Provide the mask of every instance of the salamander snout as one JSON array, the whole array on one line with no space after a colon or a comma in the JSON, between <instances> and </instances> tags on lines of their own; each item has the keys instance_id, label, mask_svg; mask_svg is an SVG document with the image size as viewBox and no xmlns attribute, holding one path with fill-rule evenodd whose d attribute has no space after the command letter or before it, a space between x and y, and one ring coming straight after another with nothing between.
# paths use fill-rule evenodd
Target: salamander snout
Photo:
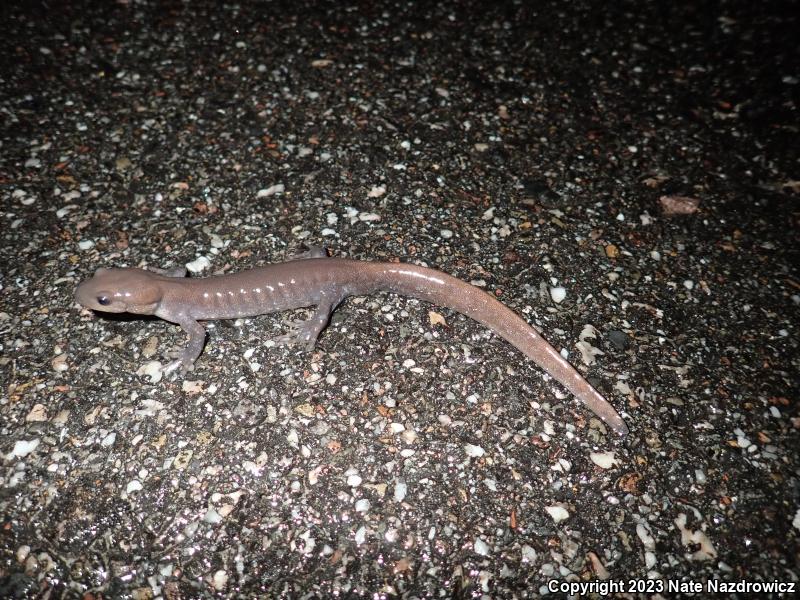
<instances>
[{"instance_id":1,"label":"salamander snout","mask_svg":"<svg viewBox=\"0 0 800 600\"><path fill-rule=\"evenodd\" d=\"M160 301L162 294L157 275L140 269L101 269L97 270L93 277L80 283L75 292L75 299L82 305L87 308L98 311L114 313L129 312L139 314L152 314Z\"/></svg>"}]
</instances>

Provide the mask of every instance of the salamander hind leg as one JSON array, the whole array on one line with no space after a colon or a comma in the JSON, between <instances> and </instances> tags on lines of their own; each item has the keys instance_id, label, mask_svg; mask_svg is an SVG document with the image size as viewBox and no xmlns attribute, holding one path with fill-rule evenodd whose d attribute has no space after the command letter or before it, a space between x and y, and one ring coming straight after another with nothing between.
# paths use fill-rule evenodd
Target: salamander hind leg
<instances>
[{"instance_id":1,"label":"salamander hind leg","mask_svg":"<svg viewBox=\"0 0 800 600\"><path fill-rule=\"evenodd\" d=\"M329 323L331 314L340 301L332 301L328 298L323 297L310 318L302 321L298 321L294 323L291 330L286 334L275 338L276 343L302 346L309 351L313 350L320 334Z\"/></svg>"},{"instance_id":2,"label":"salamander hind leg","mask_svg":"<svg viewBox=\"0 0 800 600\"><path fill-rule=\"evenodd\" d=\"M289 260L302 260L307 259L328 258L328 254L326 248L322 246L309 246L306 250L298 252L290 256L289 255Z\"/></svg>"},{"instance_id":3,"label":"salamander hind leg","mask_svg":"<svg viewBox=\"0 0 800 600\"><path fill-rule=\"evenodd\" d=\"M157 274L168 277L177 278L185 278L187 275L187 269L184 267L177 267L169 269L163 269L152 267L150 267L149 270Z\"/></svg>"}]
</instances>

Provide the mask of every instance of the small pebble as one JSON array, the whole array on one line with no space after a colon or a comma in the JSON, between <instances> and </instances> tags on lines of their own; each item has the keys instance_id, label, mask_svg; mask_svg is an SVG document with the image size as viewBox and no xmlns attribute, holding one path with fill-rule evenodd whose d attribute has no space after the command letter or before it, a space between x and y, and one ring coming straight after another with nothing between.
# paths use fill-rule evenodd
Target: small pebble
<instances>
[{"instance_id":1,"label":"small pebble","mask_svg":"<svg viewBox=\"0 0 800 600\"><path fill-rule=\"evenodd\" d=\"M485 454L485 450L481 447L476 445L466 444L464 448L467 455L474 458L481 457Z\"/></svg>"},{"instance_id":2,"label":"small pebble","mask_svg":"<svg viewBox=\"0 0 800 600\"><path fill-rule=\"evenodd\" d=\"M556 304L561 303L566 297L566 288L558 286L556 287L552 287L549 289L551 298Z\"/></svg>"},{"instance_id":3,"label":"small pebble","mask_svg":"<svg viewBox=\"0 0 800 600\"><path fill-rule=\"evenodd\" d=\"M257 198L262 198L272 196L279 193L283 193L285 190L285 186L282 184L275 184L267 188L259 190L256 195Z\"/></svg>"},{"instance_id":4,"label":"small pebble","mask_svg":"<svg viewBox=\"0 0 800 600\"><path fill-rule=\"evenodd\" d=\"M594 452L590 453L590 458L594 464L604 469L609 469L618 463L614 452L610 451L608 452Z\"/></svg>"},{"instance_id":5,"label":"small pebble","mask_svg":"<svg viewBox=\"0 0 800 600\"><path fill-rule=\"evenodd\" d=\"M22 458L33 452L40 444L40 439L34 439L32 440L22 440L16 441L11 452L6 457L7 459Z\"/></svg>"},{"instance_id":6,"label":"small pebble","mask_svg":"<svg viewBox=\"0 0 800 600\"><path fill-rule=\"evenodd\" d=\"M486 556L490 554L490 548L488 544L484 540L480 538L476 538L474 544L474 551L478 554L482 556Z\"/></svg>"},{"instance_id":7,"label":"small pebble","mask_svg":"<svg viewBox=\"0 0 800 600\"><path fill-rule=\"evenodd\" d=\"M407 485L404 481L398 480L395 485L393 498L397 502L401 502L405 499L407 492Z\"/></svg>"},{"instance_id":8,"label":"small pebble","mask_svg":"<svg viewBox=\"0 0 800 600\"><path fill-rule=\"evenodd\" d=\"M189 272L194 274L199 273L207 269L211 266L211 263L207 257L203 256L199 256L199 257L185 265Z\"/></svg>"},{"instance_id":9,"label":"small pebble","mask_svg":"<svg viewBox=\"0 0 800 600\"><path fill-rule=\"evenodd\" d=\"M555 523L559 523L569 518L569 513L563 506L557 505L544 507L547 513L548 513Z\"/></svg>"}]
</instances>

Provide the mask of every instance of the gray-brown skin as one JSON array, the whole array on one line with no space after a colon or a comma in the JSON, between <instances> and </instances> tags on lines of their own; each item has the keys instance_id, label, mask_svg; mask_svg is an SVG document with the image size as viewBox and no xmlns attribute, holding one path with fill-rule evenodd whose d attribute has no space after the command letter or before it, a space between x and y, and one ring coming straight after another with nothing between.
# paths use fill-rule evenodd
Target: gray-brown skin
<instances>
[{"instance_id":1,"label":"gray-brown skin","mask_svg":"<svg viewBox=\"0 0 800 600\"><path fill-rule=\"evenodd\" d=\"M179 368L184 373L191 370L205 343L205 329L198 321L247 317L316 305L314 315L299 326L294 341L312 349L334 310L346 297L384 291L425 300L457 311L481 323L508 341L552 376L620 435L628 434L628 427L610 403L601 395L534 329L522 318L495 298L476 287L437 270L408 264L369 262L327 257L323 251L314 249L306 257L227 275L204 278L187 278L185 269L157 273L134 268L98 269L94 276L78 285L75 296L78 302L87 308L103 312L153 315L181 326L189 334L189 342L178 358L163 369L167 373Z\"/></svg>"}]
</instances>

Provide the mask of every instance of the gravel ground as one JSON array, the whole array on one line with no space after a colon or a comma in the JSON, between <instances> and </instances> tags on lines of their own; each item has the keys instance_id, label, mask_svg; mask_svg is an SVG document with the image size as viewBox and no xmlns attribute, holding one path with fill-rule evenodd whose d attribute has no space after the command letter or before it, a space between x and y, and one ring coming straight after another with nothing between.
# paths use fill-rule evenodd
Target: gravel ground
<instances>
[{"instance_id":1,"label":"gravel ground","mask_svg":"<svg viewBox=\"0 0 800 600\"><path fill-rule=\"evenodd\" d=\"M0 453L0 597L134 598L289 597L524 598L583 583L583 591L674 597L733 583L740 598L768 583L788 592L800 575L800 487L798 483L798 255L798 21L795 3L618 3L440 2L400 3L73 1L4 6L0 78L0 285ZM304 311L214 324L196 370L184 378L159 378L152 368L185 340L179 329L156 319L108 318L81 309L73 300L74 286L102 266L190 267L200 275L230 272L283 259L314 244L338 256L429 265L486 288L540 329L623 413L632 433L620 440L507 343L448 308L386 294L344 302L312 353L270 342Z\"/></svg>"}]
</instances>

